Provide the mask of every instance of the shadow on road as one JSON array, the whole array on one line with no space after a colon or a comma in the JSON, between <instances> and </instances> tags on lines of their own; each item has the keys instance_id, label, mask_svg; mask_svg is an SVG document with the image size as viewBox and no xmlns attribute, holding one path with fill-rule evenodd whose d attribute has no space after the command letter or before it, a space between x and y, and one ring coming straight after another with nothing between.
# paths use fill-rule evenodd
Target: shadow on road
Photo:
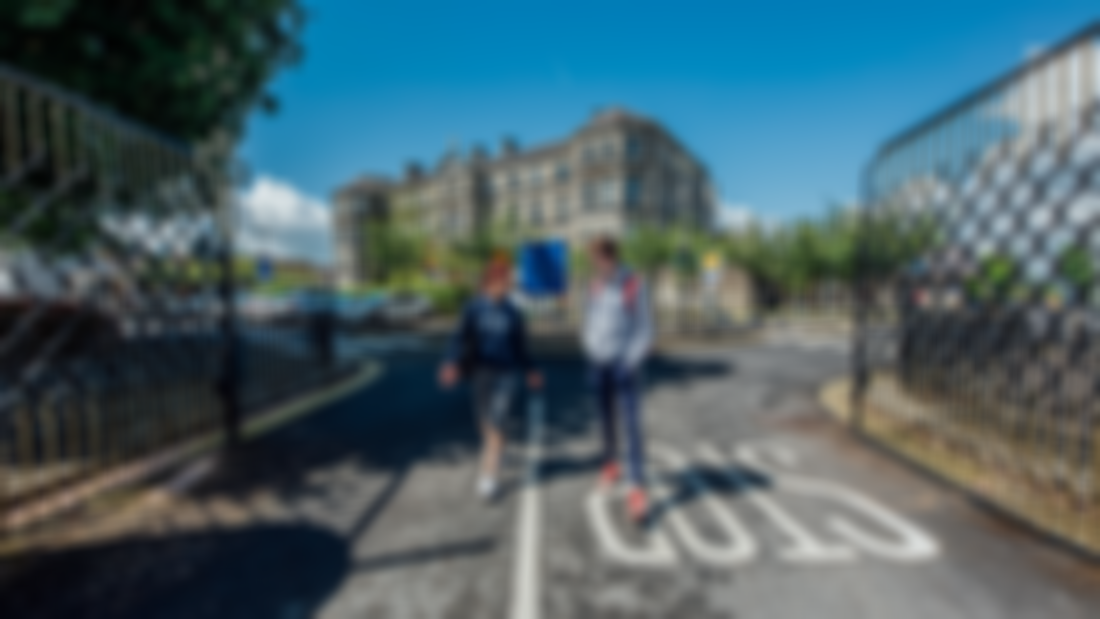
<instances>
[{"instance_id":1,"label":"shadow on road","mask_svg":"<svg viewBox=\"0 0 1100 619\"><path fill-rule=\"evenodd\" d=\"M197 619L203 617L308 617L333 591L351 567L346 541L322 529L299 525L247 527L242 529L127 540L41 554L5 585L0 600L0 616L24 619L103 619Z\"/></svg>"},{"instance_id":2,"label":"shadow on road","mask_svg":"<svg viewBox=\"0 0 1100 619\"><path fill-rule=\"evenodd\" d=\"M21 595L0 601L0 617L141 617L307 617L351 573L374 572L492 552L499 540L485 537L412 548L351 561L351 546L370 533L378 519L392 506L416 468L422 466L474 466L479 442L466 390L443 391L436 386L436 357L395 361L376 383L335 404L244 445L222 461L215 472L188 491L193 501L238 501L263 493L298 513L297 525L271 526L254 517L228 531L178 532L32 556L33 569L22 571L13 584ZM543 366L547 378L545 438L549 444L563 443L596 431L583 362L575 359L552 359ZM724 360L683 359L665 356L651 362L646 379L649 387L727 378L735 369ZM325 511L348 479L382 481L352 486L347 492L362 494L368 487L373 494L343 533L307 524L302 512ZM545 463L546 478L587 474L599 463L592 458ZM526 417L518 412L507 430L514 442L526 441ZM442 505L438 517L447 518Z\"/></svg>"}]
</instances>

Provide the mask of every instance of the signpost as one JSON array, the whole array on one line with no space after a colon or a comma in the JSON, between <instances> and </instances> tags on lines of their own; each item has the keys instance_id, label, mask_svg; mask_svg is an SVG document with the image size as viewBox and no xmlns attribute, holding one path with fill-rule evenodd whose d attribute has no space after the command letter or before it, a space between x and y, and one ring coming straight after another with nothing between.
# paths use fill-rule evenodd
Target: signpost
<instances>
[{"instance_id":1,"label":"signpost","mask_svg":"<svg viewBox=\"0 0 1100 619\"><path fill-rule=\"evenodd\" d=\"M256 278L258 282L269 282L274 276L274 266L271 260L265 257L261 257L256 260L255 264Z\"/></svg>"},{"instance_id":2,"label":"signpost","mask_svg":"<svg viewBox=\"0 0 1100 619\"><path fill-rule=\"evenodd\" d=\"M532 297L556 297L565 294L568 286L568 254L566 242L558 240L528 242L522 246L519 253L520 285L523 292Z\"/></svg>"}]
</instances>

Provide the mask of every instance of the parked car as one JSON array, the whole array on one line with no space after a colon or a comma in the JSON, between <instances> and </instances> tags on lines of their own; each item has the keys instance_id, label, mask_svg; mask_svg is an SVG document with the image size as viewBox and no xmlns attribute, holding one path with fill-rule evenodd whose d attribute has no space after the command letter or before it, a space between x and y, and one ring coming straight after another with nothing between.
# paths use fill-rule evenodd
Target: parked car
<instances>
[{"instance_id":1,"label":"parked car","mask_svg":"<svg viewBox=\"0 0 1100 619\"><path fill-rule=\"evenodd\" d=\"M379 294L353 297L349 296L338 297L336 301L336 311L339 322L342 327L354 329L372 325L381 322L383 309L386 304L386 296Z\"/></svg>"},{"instance_id":2,"label":"parked car","mask_svg":"<svg viewBox=\"0 0 1100 619\"><path fill-rule=\"evenodd\" d=\"M429 314L431 307L431 303L426 297L418 295L407 294L398 294L388 300L381 310L382 317L387 324L394 325L406 325L425 318Z\"/></svg>"}]
</instances>

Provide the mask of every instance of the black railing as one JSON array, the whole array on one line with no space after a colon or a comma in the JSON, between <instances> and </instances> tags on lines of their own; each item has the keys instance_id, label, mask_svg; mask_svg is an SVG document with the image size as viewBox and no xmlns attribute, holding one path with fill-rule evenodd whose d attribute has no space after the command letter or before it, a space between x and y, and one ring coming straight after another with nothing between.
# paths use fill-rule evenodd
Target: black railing
<instances>
[{"instance_id":1,"label":"black railing","mask_svg":"<svg viewBox=\"0 0 1100 619\"><path fill-rule=\"evenodd\" d=\"M241 419L273 401L309 389L335 371L330 344L319 343L308 319L275 326L240 314L233 278L232 201L228 180L229 148L192 149L112 114L87 101L6 67L0 67L0 525L6 531L27 520L28 507L39 499L189 442L239 436Z\"/></svg>"},{"instance_id":2,"label":"black railing","mask_svg":"<svg viewBox=\"0 0 1100 619\"><path fill-rule=\"evenodd\" d=\"M1100 426L1100 302L1096 286L1100 265L1100 76L1097 61L1100 27L1093 27L887 143L867 169L859 270L855 375L860 429L867 436L950 479L985 500L1082 549L1100 554Z\"/></svg>"}]
</instances>

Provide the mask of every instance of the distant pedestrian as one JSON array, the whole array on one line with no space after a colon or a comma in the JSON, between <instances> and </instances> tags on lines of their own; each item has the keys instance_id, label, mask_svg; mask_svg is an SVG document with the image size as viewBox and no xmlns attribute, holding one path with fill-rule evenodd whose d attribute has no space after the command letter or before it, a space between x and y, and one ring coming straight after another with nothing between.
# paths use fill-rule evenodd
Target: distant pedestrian
<instances>
[{"instance_id":1,"label":"distant pedestrian","mask_svg":"<svg viewBox=\"0 0 1100 619\"><path fill-rule=\"evenodd\" d=\"M510 265L498 260L489 266L483 274L480 293L464 310L447 360L440 371L440 383L446 387L452 387L462 378L469 379L473 390L474 402L483 441L477 491L485 500L492 500L497 493L501 456L505 441L503 427L513 405L525 374L529 388L538 389L542 384L542 377L534 368L529 354L525 321L519 309L509 298L511 283Z\"/></svg>"},{"instance_id":2,"label":"distant pedestrian","mask_svg":"<svg viewBox=\"0 0 1100 619\"><path fill-rule=\"evenodd\" d=\"M600 476L601 485L606 488L617 484L621 477L618 436L620 429L625 433L629 469L628 514L635 523L642 523L648 512L648 501L645 489L645 461L644 432L641 405L641 369L650 349L653 337L653 327L648 294L641 278L622 265L617 244L611 238L600 238L590 247L595 276L590 285L585 307L582 338L584 347L591 364L591 379L601 416L603 431L603 465Z\"/></svg>"}]
</instances>

